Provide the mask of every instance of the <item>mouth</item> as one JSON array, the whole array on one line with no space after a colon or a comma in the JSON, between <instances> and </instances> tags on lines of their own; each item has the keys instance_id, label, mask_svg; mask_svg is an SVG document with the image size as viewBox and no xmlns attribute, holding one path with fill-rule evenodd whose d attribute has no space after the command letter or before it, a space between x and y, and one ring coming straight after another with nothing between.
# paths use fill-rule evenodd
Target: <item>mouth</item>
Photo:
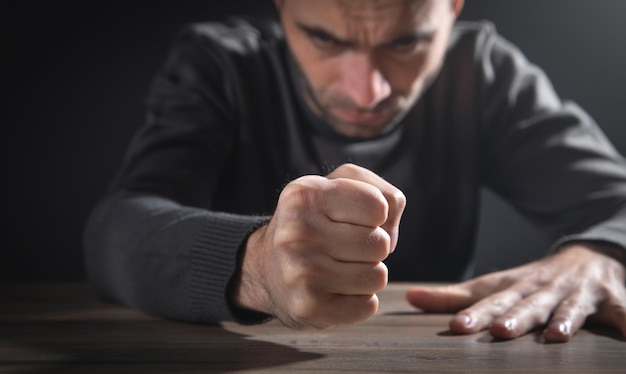
<instances>
[{"instance_id":1,"label":"mouth","mask_svg":"<svg viewBox=\"0 0 626 374\"><path fill-rule=\"evenodd\" d=\"M360 125L379 125L388 121L389 119L389 113L384 111L363 111L348 109L341 108L337 108L332 111L333 116L345 123L349 124Z\"/></svg>"}]
</instances>

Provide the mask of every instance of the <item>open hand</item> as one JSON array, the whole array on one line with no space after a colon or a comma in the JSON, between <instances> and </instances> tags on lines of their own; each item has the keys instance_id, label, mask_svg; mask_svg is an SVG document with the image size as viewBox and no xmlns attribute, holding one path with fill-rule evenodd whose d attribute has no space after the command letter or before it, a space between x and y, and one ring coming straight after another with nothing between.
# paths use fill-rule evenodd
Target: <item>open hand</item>
<instances>
[{"instance_id":1,"label":"open hand","mask_svg":"<svg viewBox=\"0 0 626 374\"><path fill-rule=\"evenodd\" d=\"M614 326L626 337L626 272L624 264L616 259L625 254L622 249L605 245L585 243L569 244L558 252L541 260L508 270L488 274L469 281L449 286L412 288L407 293L407 299L411 304L428 312L458 312L450 322L450 331L461 334L472 333L488 329L492 336L503 339L515 338L541 326L546 326L543 335L546 341L567 341L579 330L587 319Z\"/></svg>"}]
</instances>

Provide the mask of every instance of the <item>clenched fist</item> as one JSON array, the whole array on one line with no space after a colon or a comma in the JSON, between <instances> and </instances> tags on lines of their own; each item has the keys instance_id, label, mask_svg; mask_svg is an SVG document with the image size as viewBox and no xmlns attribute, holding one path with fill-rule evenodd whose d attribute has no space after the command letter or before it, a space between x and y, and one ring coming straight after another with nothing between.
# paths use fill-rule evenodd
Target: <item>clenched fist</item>
<instances>
[{"instance_id":1,"label":"clenched fist","mask_svg":"<svg viewBox=\"0 0 626 374\"><path fill-rule=\"evenodd\" d=\"M350 324L365 320L376 312L378 305L376 293L387 285L387 268L382 262L395 248L398 238L398 227L406 202L402 192L369 170L350 164L344 164L327 176L304 176L289 183L281 193L276 210L270 222L253 233L249 238L243 257L239 279L234 289L233 300L237 306L267 313L276 317L285 325L295 328L323 328L338 324Z\"/></svg>"}]
</instances>

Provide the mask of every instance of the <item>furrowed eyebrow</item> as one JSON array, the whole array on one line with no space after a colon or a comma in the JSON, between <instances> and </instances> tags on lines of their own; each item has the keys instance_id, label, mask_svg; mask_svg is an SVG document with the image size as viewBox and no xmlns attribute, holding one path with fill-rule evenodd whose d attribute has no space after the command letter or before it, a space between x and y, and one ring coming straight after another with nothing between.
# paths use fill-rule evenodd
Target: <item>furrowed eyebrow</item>
<instances>
[{"instance_id":1,"label":"furrowed eyebrow","mask_svg":"<svg viewBox=\"0 0 626 374\"><path fill-rule=\"evenodd\" d=\"M395 38L390 41L382 44L385 46L391 46L397 44L417 42L424 41L429 41L433 39L435 32L433 31L426 31L424 32L416 32L403 35Z\"/></svg>"},{"instance_id":2,"label":"furrowed eyebrow","mask_svg":"<svg viewBox=\"0 0 626 374\"><path fill-rule=\"evenodd\" d=\"M321 37L329 39L336 43L340 45L347 46L353 46L354 43L344 40L343 40L336 36L331 32L320 27L310 26L303 24L299 22L296 22L296 26L309 35Z\"/></svg>"},{"instance_id":3,"label":"furrowed eyebrow","mask_svg":"<svg viewBox=\"0 0 626 374\"><path fill-rule=\"evenodd\" d=\"M350 47L355 45L355 43L350 41L344 40L338 37L331 32L320 27L306 25L299 22L295 22L297 27L309 35L321 37L329 39L338 44L343 46ZM431 41L435 34L435 31L420 31L418 32L413 32L401 35L387 42L381 43L381 46L392 46L401 43L407 43L425 41Z\"/></svg>"}]
</instances>

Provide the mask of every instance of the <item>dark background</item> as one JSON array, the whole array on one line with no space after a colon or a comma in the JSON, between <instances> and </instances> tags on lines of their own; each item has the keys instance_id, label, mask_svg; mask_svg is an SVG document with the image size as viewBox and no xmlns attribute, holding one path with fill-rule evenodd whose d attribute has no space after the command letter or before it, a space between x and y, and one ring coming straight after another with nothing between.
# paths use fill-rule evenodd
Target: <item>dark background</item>
<instances>
[{"instance_id":1,"label":"dark background","mask_svg":"<svg viewBox=\"0 0 626 374\"><path fill-rule=\"evenodd\" d=\"M168 47L179 29L186 22L221 18L228 14L261 12L273 14L271 0L235 0L219 2L205 1L154 2L149 6L117 2L96 1L34 5L3 4L0 62L2 70L2 118L0 138L2 142L2 237L0 241L0 280L80 280L84 278L81 237L85 218L118 167L129 139L143 119L143 100L150 80L165 58ZM562 98L575 100L594 116L621 152L626 154L626 25L622 18L626 11L626 1L608 0L468 0L461 19L492 19L502 34L522 48L530 59L546 69ZM549 243L497 197L485 192L479 237L477 269L479 273L515 265L541 255Z\"/></svg>"}]
</instances>

